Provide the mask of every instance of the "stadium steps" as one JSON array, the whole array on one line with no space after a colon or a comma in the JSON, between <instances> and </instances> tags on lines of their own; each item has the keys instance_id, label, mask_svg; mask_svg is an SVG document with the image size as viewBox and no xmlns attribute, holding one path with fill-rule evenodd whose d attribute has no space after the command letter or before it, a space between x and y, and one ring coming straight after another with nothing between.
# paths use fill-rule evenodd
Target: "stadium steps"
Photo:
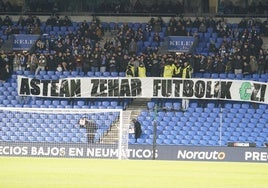
<instances>
[{"instance_id":1,"label":"stadium steps","mask_svg":"<svg viewBox=\"0 0 268 188\"><path fill-rule=\"evenodd\" d=\"M149 98L135 98L137 99L133 99L133 100L126 109L127 110L142 110L147 109L147 103L152 100Z\"/></svg>"},{"instance_id":2,"label":"stadium steps","mask_svg":"<svg viewBox=\"0 0 268 188\"><path fill-rule=\"evenodd\" d=\"M100 141L100 143L105 144L116 144L118 143L119 129L119 121L111 126L111 128L107 133L107 134L103 136L103 137ZM123 111L123 124L128 127L131 123L131 119L136 118L137 118L141 111L142 110L127 110Z\"/></svg>"},{"instance_id":3,"label":"stadium steps","mask_svg":"<svg viewBox=\"0 0 268 188\"><path fill-rule=\"evenodd\" d=\"M116 144L118 143L119 129L119 125L118 123L120 122L118 122L112 125L110 130L106 133L108 134L104 136L100 142L104 144ZM128 126L129 126L132 113L132 111L126 110L127 111L123 111L123 124L127 125Z\"/></svg>"}]
</instances>

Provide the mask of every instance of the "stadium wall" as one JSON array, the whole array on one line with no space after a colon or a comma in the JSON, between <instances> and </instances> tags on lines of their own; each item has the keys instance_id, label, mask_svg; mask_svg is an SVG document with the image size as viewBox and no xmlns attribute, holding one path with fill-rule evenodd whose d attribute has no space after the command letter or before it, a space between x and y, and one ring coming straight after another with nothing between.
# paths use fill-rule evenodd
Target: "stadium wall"
<instances>
[{"instance_id":1,"label":"stadium wall","mask_svg":"<svg viewBox=\"0 0 268 188\"><path fill-rule=\"evenodd\" d=\"M231 162L257 162L268 163L268 155L267 148L241 147L213 147L179 146L170 146L158 145L154 150L152 145L129 145L128 154L128 159L143 160L163 160L186 161L196 161ZM105 159L118 158L118 150L107 145L69 144L47 143L14 143L0 142L0 156L4 157L8 156L17 157L46 157L69 158L98 158Z\"/></svg>"}]
</instances>

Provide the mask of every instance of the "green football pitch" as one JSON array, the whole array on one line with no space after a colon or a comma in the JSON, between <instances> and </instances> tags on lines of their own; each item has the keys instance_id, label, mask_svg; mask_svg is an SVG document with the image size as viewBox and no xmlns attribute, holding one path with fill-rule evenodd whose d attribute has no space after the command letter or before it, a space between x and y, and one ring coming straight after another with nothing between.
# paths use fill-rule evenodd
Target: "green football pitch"
<instances>
[{"instance_id":1,"label":"green football pitch","mask_svg":"<svg viewBox=\"0 0 268 188\"><path fill-rule=\"evenodd\" d=\"M1 170L0 173L0 188L19 188L23 187L28 188L40 188L44 187L55 188L79 188L83 187L90 188L179 188L268 188L268 163L240 163L218 162L193 162L171 161L145 160L121 160L87 159L44 158L4 157L0 157Z\"/></svg>"}]
</instances>

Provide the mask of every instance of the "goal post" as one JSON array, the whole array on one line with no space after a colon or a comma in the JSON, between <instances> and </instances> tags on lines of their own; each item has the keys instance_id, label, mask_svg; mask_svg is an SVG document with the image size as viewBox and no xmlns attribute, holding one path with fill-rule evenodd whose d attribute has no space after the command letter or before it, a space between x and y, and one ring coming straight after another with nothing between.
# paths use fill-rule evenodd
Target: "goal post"
<instances>
[{"instance_id":1,"label":"goal post","mask_svg":"<svg viewBox=\"0 0 268 188\"><path fill-rule=\"evenodd\" d=\"M102 150L111 150L113 154L110 158L127 159L128 157L128 126L123 121L123 109L84 109L62 108L22 108L0 107L0 141L6 144L20 143L44 145L45 146L50 144L64 146L67 148L72 145L82 146L86 148L102 148ZM96 157L98 158L102 158L102 153Z\"/></svg>"}]
</instances>

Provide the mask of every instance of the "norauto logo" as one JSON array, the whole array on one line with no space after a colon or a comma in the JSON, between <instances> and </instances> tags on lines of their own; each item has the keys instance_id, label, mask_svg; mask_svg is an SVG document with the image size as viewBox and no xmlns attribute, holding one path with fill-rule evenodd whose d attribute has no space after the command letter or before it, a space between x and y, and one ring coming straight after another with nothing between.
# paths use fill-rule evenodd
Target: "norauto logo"
<instances>
[{"instance_id":1,"label":"norauto logo","mask_svg":"<svg viewBox=\"0 0 268 188\"><path fill-rule=\"evenodd\" d=\"M178 150L177 159L196 160L224 160L226 155L224 152L212 151L194 151L182 150Z\"/></svg>"}]
</instances>

